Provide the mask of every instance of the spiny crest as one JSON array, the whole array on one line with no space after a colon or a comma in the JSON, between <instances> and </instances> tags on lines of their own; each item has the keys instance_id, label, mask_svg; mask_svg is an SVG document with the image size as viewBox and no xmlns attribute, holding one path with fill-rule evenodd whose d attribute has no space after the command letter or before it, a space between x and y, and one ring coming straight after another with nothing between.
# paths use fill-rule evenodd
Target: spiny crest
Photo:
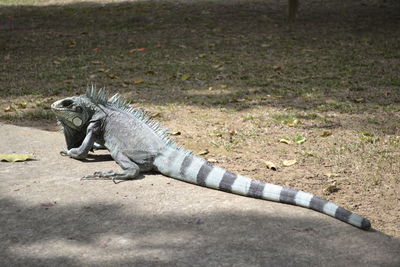
<instances>
[{"instance_id":1,"label":"spiny crest","mask_svg":"<svg viewBox=\"0 0 400 267\"><path fill-rule=\"evenodd\" d=\"M159 123L153 120L143 111L139 109L136 109L130 106L128 101L126 100L118 93L111 96L109 92L104 88L97 90L95 86L93 85L89 87L88 86L85 96L95 105L111 106L117 108L122 111L128 112L150 127L156 134L162 138L167 145L172 146L178 149L183 149L176 145L168 136L168 130L162 127L161 127Z\"/></svg>"},{"instance_id":2,"label":"spiny crest","mask_svg":"<svg viewBox=\"0 0 400 267\"><path fill-rule=\"evenodd\" d=\"M85 96L90 100L93 104L98 105L100 104L106 106L112 106L122 110L131 112L136 112L137 110L130 107L129 102L126 100L119 94L118 93L110 97L110 93L104 88L98 89L97 91L96 86L92 85L92 86L87 88Z\"/></svg>"}]
</instances>

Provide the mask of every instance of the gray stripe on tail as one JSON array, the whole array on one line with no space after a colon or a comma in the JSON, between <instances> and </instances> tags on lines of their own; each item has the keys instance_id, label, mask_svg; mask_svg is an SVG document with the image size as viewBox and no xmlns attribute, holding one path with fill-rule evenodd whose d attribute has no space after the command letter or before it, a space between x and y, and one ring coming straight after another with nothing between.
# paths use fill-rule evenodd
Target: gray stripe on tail
<instances>
[{"instance_id":1,"label":"gray stripe on tail","mask_svg":"<svg viewBox=\"0 0 400 267\"><path fill-rule=\"evenodd\" d=\"M324 199L314 196L313 197L310 202L310 208L317 211L322 212L323 212L325 204L329 202L328 201Z\"/></svg>"},{"instance_id":2,"label":"gray stripe on tail","mask_svg":"<svg viewBox=\"0 0 400 267\"><path fill-rule=\"evenodd\" d=\"M180 168L179 173L182 176L180 177L185 177L187 168L189 167L192 161L192 157L193 158L191 154L187 154L182 163Z\"/></svg>"},{"instance_id":3,"label":"gray stripe on tail","mask_svg":"<svg viewBox=\"0 0 400 267\"><path fill-rule=\"evenodd\" d=\"M252 180L250 186L249 190L247 195L250 197L259 198L261 198L263 193L264 188L266 184L263 182L256 180Z\"/></svg>"},{"instance_id":4,"label":"gray stripe on tail","mask_svg":"<svg viewBox=\"0 0 400 267\"><path fill-rule=\"evenodd\" d=\"M285 187L283 187L280 194L280 198L279 200L281 203L296 204L295 199L298 192L298 190L293 189Z\"/></svg>"},{"instance_id":5,"label":"gray stripe on tail","mask_svg":"<svg viewBox=\"0 0 400 267\"><path fill-rule=\"evenodd\" d=\"M237 177L237 174L227 171L224 174L219 186L219 189L223 191L230 192L232 191L232 186L235 181Z\"/></svg>"},{"instance_id":6,"label":"gray stripe on tail","mask_svg":"<svg viewBox=\"0 0 400 267\"><path fill-rule=\"evenodd\" d=\"M201 167L197 175L197 184L199 185L206 186L206 180L209 174L213 168L213 167L207 160Z\"/></svg>"},{"instance_id":7,"label":"gray stripe on tail","mask_svg":"<svg viewBox=\"0 0 400 267\"><path fill-rule=\"evenodd\" d=\"M337 211L336 209L335 218L336 218L343 221L348 222L349 222L349 219L352 213L352 212L349 211L341 207L338 207Z\"/></svg>"}]
</instances>

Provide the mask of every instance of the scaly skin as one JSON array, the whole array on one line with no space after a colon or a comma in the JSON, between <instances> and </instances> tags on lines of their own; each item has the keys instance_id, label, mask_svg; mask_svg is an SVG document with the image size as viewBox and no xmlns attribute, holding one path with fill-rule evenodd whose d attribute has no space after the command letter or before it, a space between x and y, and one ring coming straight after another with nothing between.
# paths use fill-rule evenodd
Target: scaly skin
<instances>
[{"instance_id":1,"label":"scaly skin","mask_svg":"<svg viewBox=\"0 0 400 267\"><path fill-rule=\"evenodd\" d=\"M108 93L103 90L98 91L93 87L88 89L85 95L62 99L52 104L52 108L58 119L64 127L64 133L68 149L60 153L76 159L85 159L94 147L104 147L110 151L112 157L121 167L122 171L96 172L92 175L83 178L88 179L112 179L136 179L140 173L152 170L157 171L167 176L203 186L241 195L295 205L315 210L333 217L362 229L368 229L372 226L368 220L333 203L302 191L263 182L233 173L212 164L207 161L176 145L166 136L165 131L141 112L130 107L118 94L109 98Z\"/></svg>"}]
</instances>

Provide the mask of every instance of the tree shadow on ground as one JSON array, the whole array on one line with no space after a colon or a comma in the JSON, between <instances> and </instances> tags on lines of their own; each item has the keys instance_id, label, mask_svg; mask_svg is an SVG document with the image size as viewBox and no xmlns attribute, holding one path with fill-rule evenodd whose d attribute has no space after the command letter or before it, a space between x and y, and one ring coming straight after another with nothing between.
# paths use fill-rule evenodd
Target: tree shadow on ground
<instances>
[{"instance_id":1,"label":"tree shadow on ground","mask_svg":"<svg viewBox=\"0 0 400 267\"><path fill-rule=\"evenodd\" d=\"M58 265L67 266L94 265L146 265L203 266L207 265L252 266L308 266L312 265L337 266L342 264L356 266L364 264L371 266L393 264L400 260L396 247L400 247L400 241L378 232L365 232L361 234L351 227L346 228L341 225L323 225L314 219L302 218L288 220L278 215L271 217L249 211L216 213L208 212L194 216L172 213L150 214L141 209L139 204L129 208L131 212L124 211L123 204L89 203L78 205L27 205L9 198L1 198L0 204L2 232L1 237L0 263L4 266L29 265L51 266Z\"/></svg>"},{"instance_id":2,"label":"tree shadow on ground","mask_svg":"<svg viewBox=\"0 0 400 267\"><path fill-rule=\"evenodd\" d=\"M165 1L145 1L103 5L90 2L57 6L33 6L0 7L0 13L7 15L0 30L3 36L1 44L6 74L0 81L0 95L42 94L46 95L82 93L82 87L92 83L107 87L113 91L123 91L135 102L163 105L174 103L206 106L218 106L241 110L254 106L272 106L293 108L361 112L377 106L397 105L400 100L398 92L399 28L399 1L386 1L378 5L369 0L364 3L346 3L337 0L330 3L304 2L297 23L291 24L285 22L282 3L255 0L246 2L206 1L173 2Z\"/></svg>"}]
</instances>

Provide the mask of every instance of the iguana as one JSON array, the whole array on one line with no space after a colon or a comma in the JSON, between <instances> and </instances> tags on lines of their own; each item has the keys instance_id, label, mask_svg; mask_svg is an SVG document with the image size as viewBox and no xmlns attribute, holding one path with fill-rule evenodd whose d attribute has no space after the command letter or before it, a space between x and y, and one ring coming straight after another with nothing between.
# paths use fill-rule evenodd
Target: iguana
<instances>
[{"instance_id":1,"label":"iguana","mask_svg":"<svg viewBox=\"0 0 400 267\"><path fill-rule=\"evenodd\" d=\"M372 226L368 220L331 202L306 192L264 182L236 174L212 164L206 160L175 144L168 136L166 130L140 110L132 108L118 93L112 96L104 89L97 90L93 85L87 89L85 94L78 96L65 98L53 103L51 107L63 127L68 150L59 152L63 155L67 155L76 159L85 159L96 144L102 146L110 151L112 157L123 170L119 171L97 172L84 178L123 179L136 179L140 173L148 171L157 171L164 175L187 182L240 195L290 204L307 208L326 214L362 229L368 229Z\"/></svg>"}]
</instances>

